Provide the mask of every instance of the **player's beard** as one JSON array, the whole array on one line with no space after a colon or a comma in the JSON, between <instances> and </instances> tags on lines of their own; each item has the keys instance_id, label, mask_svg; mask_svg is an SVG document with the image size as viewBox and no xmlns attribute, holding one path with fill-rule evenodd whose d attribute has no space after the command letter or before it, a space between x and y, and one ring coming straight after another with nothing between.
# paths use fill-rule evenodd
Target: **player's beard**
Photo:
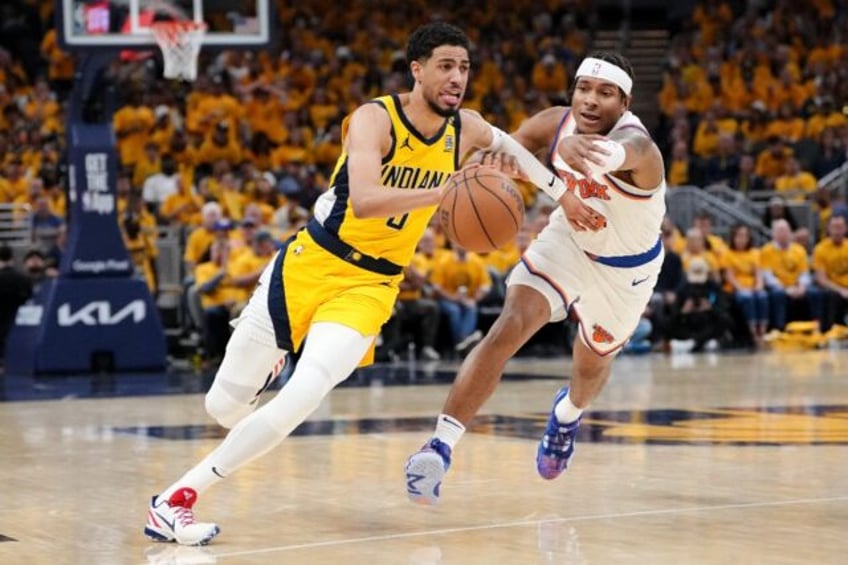
<instances>
[{"instance_id":1,"label":"player's beard","mask_svg":"<svg viewBox=\"0 0 848 565\"><path fill-rule=\"evenodd\" d=\"M455 108L443 108L438 105L438 103L428 98L426 100L428 105L433 112L442 117L447 118L453 117L458 111L461 105L461 101Z\"/></svg>"}]
</instances>

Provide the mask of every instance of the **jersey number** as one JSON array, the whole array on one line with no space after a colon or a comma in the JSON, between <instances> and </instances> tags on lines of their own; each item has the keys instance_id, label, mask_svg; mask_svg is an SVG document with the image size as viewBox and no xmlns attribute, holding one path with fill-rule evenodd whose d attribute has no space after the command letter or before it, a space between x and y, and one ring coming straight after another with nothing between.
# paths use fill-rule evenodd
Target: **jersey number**
<instances>
[{"instance_id":1,"label":"jersey number","mask_svg":"<svg viewBox=\"0 0 848 565\"><path fill-rule=\"evenodd\" d=\"M387 219L386 225L392 229L399 230L403 228L408 218L409 214L410 213L406 213L399 217L391 217Z\"/></svg>"}]
</instances>

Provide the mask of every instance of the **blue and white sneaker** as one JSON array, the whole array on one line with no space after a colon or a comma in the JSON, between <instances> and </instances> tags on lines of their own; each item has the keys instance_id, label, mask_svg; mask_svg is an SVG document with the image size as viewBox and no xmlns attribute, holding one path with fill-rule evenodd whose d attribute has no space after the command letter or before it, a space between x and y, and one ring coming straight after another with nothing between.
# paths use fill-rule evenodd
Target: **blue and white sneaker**
<instances>
[{"instance_id":1,"label":"blue and white sneaker","mask_svg":"<svg viewBox=\"0 0 848 565\"><path fill-rule=\"evenodd\" d=\"M575 449L574 443L582 416L572 423L559 423L555 413L555 408L559 401L567 395L569 388L564 386L556 395L544 434L538 446L536 461L538 474L543 478L549 480L556 478L566 469Z\"/></svg>"},{"instance_id":2,"label":"blue and white sneaker","mask_svg":"<svg viewBox=\"0 0 848 565\"><path fill-rule=\"evenodd\" d=\"M405 469L407 491L409 499L413 502L424 505L435 505L439 499L441 482L451 463L451 447L438 439L433 438L408 459Z\"/></svg>"},{"instance_id":3,"label":"blue and white sneaker","mask_svg":"<svg viewBox=\"0 0 848 565\"><path fill-rule=\"evenodd\" d=\"M197 499L196 491L190 488L180 488L167 500L159 500L157 496L153 497L149 508L147 521L144 531L145 535L152 540L162 542L176 542L182 545L191 546L207 545L219 532L219 527L213 523L204 523L196 521L192 508Z\"/></svg>"}]
</instances>

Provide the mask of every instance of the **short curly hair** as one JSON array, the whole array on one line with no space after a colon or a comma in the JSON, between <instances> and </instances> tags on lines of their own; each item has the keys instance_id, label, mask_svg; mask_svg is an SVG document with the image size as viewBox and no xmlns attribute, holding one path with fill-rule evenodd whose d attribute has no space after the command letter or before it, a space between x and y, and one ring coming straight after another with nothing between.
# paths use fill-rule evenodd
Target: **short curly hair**
<instances>
[{"instance_id":1,"label":"short curly hair","mask_svg":"<svg viewBox=\"0 0 848 565\"><path fill-rule=\"evenodd\" d=\"M470 51L470 41L467 35L459 28L445 22L433 22L422 26L415 30L409 38L406 55L407 62L427 60L432 54L434 49L442 45L458 46Z\"/></svg>"}]
</instances>

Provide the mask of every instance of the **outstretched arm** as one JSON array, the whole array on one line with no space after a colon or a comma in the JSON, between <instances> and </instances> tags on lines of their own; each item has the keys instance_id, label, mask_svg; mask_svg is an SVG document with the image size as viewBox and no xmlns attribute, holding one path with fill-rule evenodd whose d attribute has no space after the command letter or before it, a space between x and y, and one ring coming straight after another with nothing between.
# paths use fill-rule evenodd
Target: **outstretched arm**
<instances>
[{"instance_id":1,"label":"outstretched arm","mask_svg":"<svg viewBox=\"0 0 848 565\"><path fill-rule=\"evenodd\" d=\"M610 172L624 172L629 173L630 178L625 180L636 187L650 190L658 186L664 178L664 165L662 155L657 146L647 134L638 129L628 128L613 132L608 139L621 145L624 151L624 160L618 167Z\"/></svg>"},{"instance_id":2,"label":"outstretched arm","mask_svg":"<svg viewBox=\"0 0 848 565\"><path fill-rule=\"evenodd\" d=\"M578 231L587 230L595 231L605 225L605 219L598 212L582 203L578 198L569 192L561 179L541 162L536 156L542 154L550 147L565 109L561 107L554 107L542 111L525 121L518 130L510 136L501 130L490 125L481 119L482 127L491 130L490 145L481 147L488 151L505 153L515 157L517 164L528 180L541 189L562 206L571 225Z\"/></svg>"}]
</instances>

